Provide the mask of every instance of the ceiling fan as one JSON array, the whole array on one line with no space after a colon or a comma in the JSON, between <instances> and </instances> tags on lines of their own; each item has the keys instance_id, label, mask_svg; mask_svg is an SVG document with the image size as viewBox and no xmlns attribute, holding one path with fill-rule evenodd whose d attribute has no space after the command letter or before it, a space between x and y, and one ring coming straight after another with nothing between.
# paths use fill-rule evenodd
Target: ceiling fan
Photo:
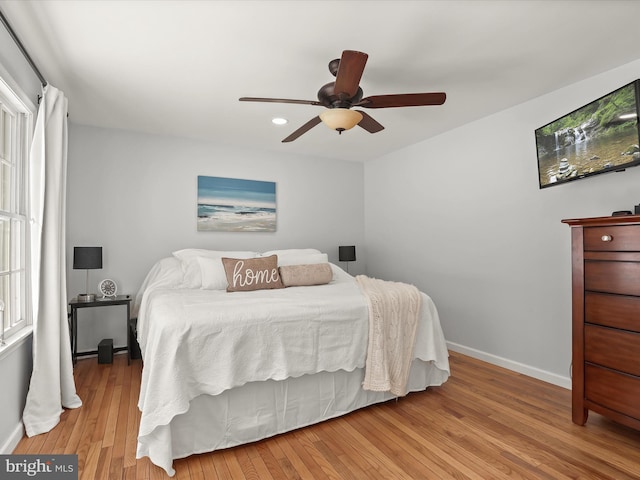
<instances>
[{"instance_id":1,"label":"ceiling fan","mask_svg":"<svg viewBox=\"0 0 640 480\"><path fill-rule=\"evenodd\" d=\"M321 87L317 94L318 100L301 100L274 98L240 97L239 101L282 103L287 103L322 106L328 110L313 118L288 136L281 142L291 142L322 122L339 133L358 125L370 133L377 133L385 128L364 111L350 109L354 107L369 108L387 108L417 106L442 105L447 98L444 92L379 95L363 98L363 90L358 86L368 57L366 53L349 50L344 50L340 59L332 60L328 65L330 73L336 77L335 82L331 82Z\"/></svg>"}]
</instances>

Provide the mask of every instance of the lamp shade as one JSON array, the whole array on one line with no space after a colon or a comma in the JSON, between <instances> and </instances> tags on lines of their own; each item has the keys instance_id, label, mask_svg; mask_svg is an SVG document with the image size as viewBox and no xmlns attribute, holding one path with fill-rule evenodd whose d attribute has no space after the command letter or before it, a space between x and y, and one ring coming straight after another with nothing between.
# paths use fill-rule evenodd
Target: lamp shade
<instances>
[{"instance_id":1,"label":"lamp shade","mask_svg":"<svg viewBox=\"0 0 640 480\"><path fill-rule=\"evenodd\" d=\"M102 269L102 247L74 247L73 269Z\"/></svg>"},{"instance_id":2,"label":"lamp shade","mask_svg":"<svg viewBox=\"0 0 640 480\"><path fill-rule=\"evenodd\" d=\"M339 132L351 129L361 121L363 117L362 114L356 111L343 108L333 108L326 110L319 115L322 122L330 128Z\"/></svg>"},{"instance_id":3,"label":"lamp shade","mask_svg":"<svg viewBox=\"0 0 640 480\"><path fill-rule=\"evenodd\" d=\"M356 246L339 246L339 261L343 262L347 262L356 261Z\"/></svg>"}]
</instances>

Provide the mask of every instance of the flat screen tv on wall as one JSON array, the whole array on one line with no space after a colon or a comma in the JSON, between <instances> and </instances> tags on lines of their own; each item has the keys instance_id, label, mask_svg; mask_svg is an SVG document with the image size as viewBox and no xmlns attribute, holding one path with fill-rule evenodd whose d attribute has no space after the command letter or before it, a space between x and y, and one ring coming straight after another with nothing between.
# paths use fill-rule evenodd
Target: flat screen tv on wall
<instances>
[{"instance_id":1,"label":"flat screen tv on wall","mask_svg":"<svg viewBox=\"0 0 640 480\"><path fill-rule=\"evenodd\" d=\"M640 80L636 80L546 125L535 130L540 189L603 173L622 170L640 164L640 137L638 120L640 93Z\"/></svg>"}]
</instances>

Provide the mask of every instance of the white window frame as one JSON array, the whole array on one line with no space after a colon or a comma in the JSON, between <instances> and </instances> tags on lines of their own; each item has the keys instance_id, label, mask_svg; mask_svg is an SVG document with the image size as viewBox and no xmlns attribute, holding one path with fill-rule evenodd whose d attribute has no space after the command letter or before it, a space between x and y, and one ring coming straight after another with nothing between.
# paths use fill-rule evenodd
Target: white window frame
<instances>
[{"instance_id":1,"label":"white window frame","mask_svg":"<svg viewBox=\"0 0 640 480\"><path fill-rule=\"evenodd\" d=\"M10 87L4 80L0 77L0 166L5 172L10 172L8 203L4 205L0 200L0 221L8 222L11 227L7 230L0 230L0 255L8 258L8 265L0 265L0 295L5 305L4 311L0 316L0 337L8 343L31 330L30 274L28 248L29 229L28 188L29 149L33 128L33 112ZM0 183L0 195L6 196L6 183Z\"/></svg>"}]
</instances>

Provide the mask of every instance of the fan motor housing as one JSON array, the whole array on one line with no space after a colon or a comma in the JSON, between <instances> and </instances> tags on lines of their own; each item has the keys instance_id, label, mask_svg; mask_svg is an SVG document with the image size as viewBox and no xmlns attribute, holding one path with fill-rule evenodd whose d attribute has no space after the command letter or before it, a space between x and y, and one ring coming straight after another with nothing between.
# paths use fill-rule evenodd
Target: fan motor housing
<instances>
[{"instance_id":1,"label":"fan motor housing","mask_svg":"<svg viewBox=\"0 0 640 480\"><path fill-rule=\"evenodd\" d=\"M321 87L317 94L317 97L320 103L327 108L345 108L349 109L354 103L358 103L363 97L363 91L359 86L355 95L350 98L345 98L344 94L340 95L336 95L334 90L335 82L330 82Z\"/></svg>"}]
</instances>

